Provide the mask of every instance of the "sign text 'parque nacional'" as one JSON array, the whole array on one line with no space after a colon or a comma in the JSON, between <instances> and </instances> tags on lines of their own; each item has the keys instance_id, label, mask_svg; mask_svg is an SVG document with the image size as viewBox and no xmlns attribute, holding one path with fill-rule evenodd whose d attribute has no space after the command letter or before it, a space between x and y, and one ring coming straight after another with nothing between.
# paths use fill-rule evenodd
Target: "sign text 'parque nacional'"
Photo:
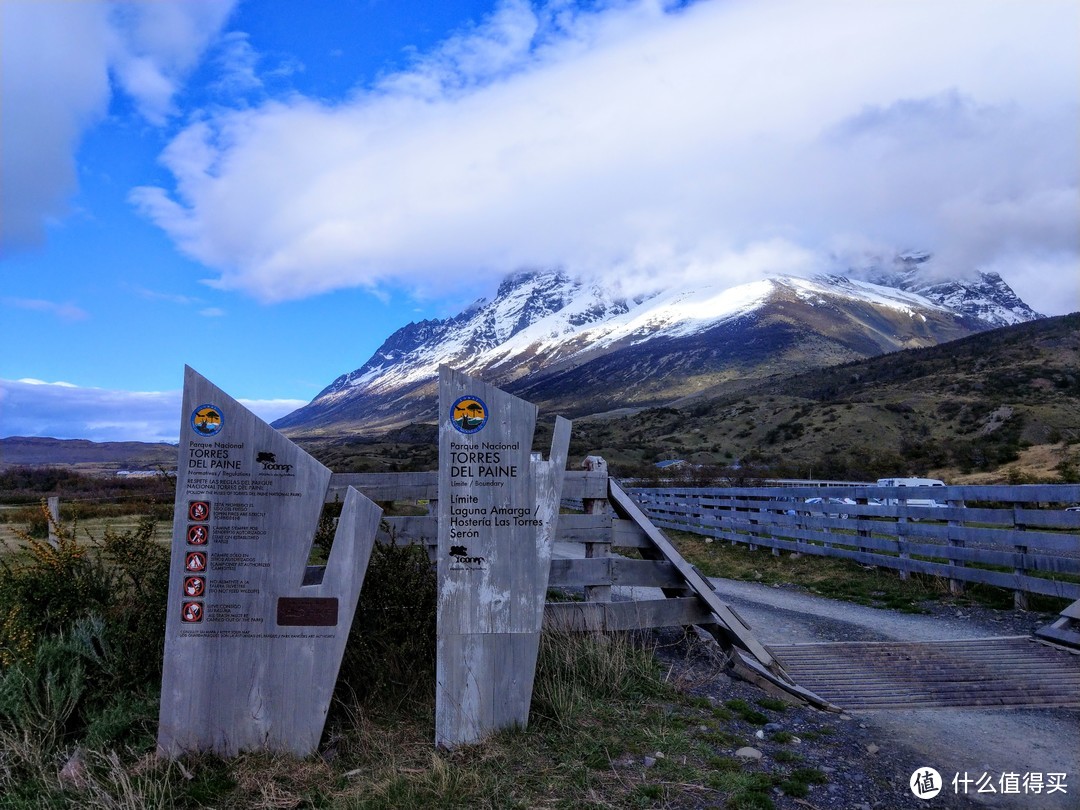
<instances>
[{"instance_id":1,"label":"sign text 'parque nacional'","mask_svg":"<svg viewBox=\"0 0 1080 810\"><path fill-rule=\"evenodd\" d=\"M307 564L330 479L329 470L189 367L185 376L158 741L159 755L175 757L186 751L210 751L229 756L243 750L266 750L308 755L317 748L382 511L352 487L348 490L326 568L308 570Z\"/></svg>"},{"instance_id":2,"label":"sign text 'parque nacional'","mask_svg":"<svg viewBox=\"0 0 1080 810\"><path fill-rule=\"evenodd\" d=\"M537 412L536 406L444 366L440 370L440 421L438 529L438 628L436 708L436 744L447 747L476 741L492 730L527 724L557 516L570 434L570 422L558 417L548 462L535 458L531 451Z\"/></svg>"}]
</instances>

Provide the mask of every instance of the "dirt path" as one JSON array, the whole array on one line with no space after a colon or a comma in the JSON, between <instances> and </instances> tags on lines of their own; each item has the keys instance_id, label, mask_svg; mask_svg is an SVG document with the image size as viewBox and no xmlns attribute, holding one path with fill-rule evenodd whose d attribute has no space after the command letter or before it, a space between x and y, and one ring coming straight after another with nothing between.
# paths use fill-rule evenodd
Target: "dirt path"
<instances>
[{"instance_id":1,"label":"dirt path","mask_svg":"<svg viewBox=\"0 0 1080 810\"><path fill-rule=\"evenodd\" d=\"M940 798L923 803L927 806L942 806L954 774L978 779L989 773L998 789L1003 774L1037 774L1066 773L1067 792L1031 794L1003 794L977 793L975 784L970 785L966 803L974 807L1016 808L1026 810L1075 810L1080 807L1080 709L935 708L914 710L852 711L857 728L875 741L879 766L889 772L890 781L906 780L915 769L928 765L943 775L947 785ZM920 641L945 643L950 640L1024 634L1045 623L1047 616L1022 612L1002 612L976 608L943 608L935 615L908 615L827 599L794 589L717 579L712 581L718 594L750 625L758 640L768 645L838 641Z\"/></svg>"}]
</instances>

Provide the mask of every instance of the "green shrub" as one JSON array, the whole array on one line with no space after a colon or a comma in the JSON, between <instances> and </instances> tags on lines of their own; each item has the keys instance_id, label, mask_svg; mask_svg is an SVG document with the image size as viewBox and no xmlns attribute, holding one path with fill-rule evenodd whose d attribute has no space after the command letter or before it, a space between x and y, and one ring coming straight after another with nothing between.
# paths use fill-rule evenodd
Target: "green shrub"
<instances>
[{"instance_id":1,"label":"green shrub","mask_svg":"<svg viewBox=\"0 0 1080 810\"><path fill-rule=\"evenodd\" d=\"M110 646L125 650L115 677L131 688L154 683L160 678L169 570L169 549L153 540L156 524L152 517L143 518L135 529L119 532L106 527L100 542L88 536L86 544L77 542L73 525L52 522L44 505L40 508L54 528L55 546L21 532L25 553L12 562L0 561L0 667L32 659L39 644L46 638L70 631L78 621L95 616L105 620L103 637Z\"/></svg>"},{"instance_id":2,"label":"green shrub","mask_svg":"<svg viewBox=\"0 0 1080 810\"><path fill-rule=\"evenodd\" d=\"M111 647L125 651L115 667L116 682L127 687L155 688L160 685L169 582L170 552L168 547L153 540L156 524L153 518L147 516L132 530L121 532L106 528L100 544L102 558L107 567L111 596L105 608L106 629L105 635Z\"/></svg>"},{"instance_id":3,"label":"green shrub","mask_svg":"<svg viewBox=\"0 0 1080 810\"><path fill-rule=\"evenodd\" d=\"M421 690L433 694L437 598L436 576L424 545L398 545L392 542L374 545L339 675L339 688L344 687L361 700L377 694L389 699L403 699Z\"/></svg>"},{"instance_id":4,"label":"green shrub","mask_svg":"<svg viewBox=\"0 0 1080 810\"><path fill-rule=\"evenodd\" d=\"M56 545L20 532L24 545L25 557L12 563L0 559L0 666L6 667L18 662L32 660L40 640L70 628L78 619L103 612L111 597L108 576L86 547L76 543L73 528L54 523ZM41 505L47 522L51 522L47 508Z\"/></svg>"},{"instance_id":5,"label":"green shrub","mask_svg":"<svg viewBox=\"0 0 1080 810\"><path fill-rule=\"evenodd\" d=\"M52 523L56 545L22 534L24 549L13 561L0 563L0 751L8 751L7 758L0 757L0 783L40 784L46 793L55 782L55 759L75 743L101 747L132 743L144 748L152 742L157 710L168 585L169 549L153 540L155 522L147 517L133 530L117 532L107 527L100 542L88 537L87 544L76 543L73 526Z\"/></svg>"}]
</instances>

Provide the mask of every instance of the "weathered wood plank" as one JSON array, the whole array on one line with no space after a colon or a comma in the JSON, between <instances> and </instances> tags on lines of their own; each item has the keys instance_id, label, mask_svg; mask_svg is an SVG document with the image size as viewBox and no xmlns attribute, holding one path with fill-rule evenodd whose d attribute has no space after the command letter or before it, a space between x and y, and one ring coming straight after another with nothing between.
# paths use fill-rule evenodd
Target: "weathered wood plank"
<instances>
[{"instance_id":1,"label":"weathered wood plank","mask_svg":"<svg viewBox=\"0 0 1080 810\"><path fill-rule=\"evenodd\" d=\"M1060 611L1060 616L1080 621L1080 600L1078 600L1065 607L1064 609Z\"/></svg>"},{"instance_id":2,"label":"weathered wood plank","mask_svg":"<svg viewBox=\"0 0 1080 810\"><path fill-rule=\"evenodd\" d=\"M773 539L768 546L792 552L849 559L864 564L986 584L1013 590L1021 588L1030 592L1065 598L1080 598L1080 585L1069 582L966 567L950 566L946 564L893 557L847 549ZM746 536L728 535L720 538L742 543L755 542L762 546L767 544L762 540L749 540Z\"/></svg>"},{"instance_id":3,"label":"weathered wood plank","mask_svg":"<svg viewBox=\"0 0 1080 810\"><path fill-rule=\"evenodd\" d=\"M680 575L715 615L715 620L731 638L733 642L747 651L765 666L771 669L780 669L778 665L769 653L744 627L740 621L716 595L711 586L697 571L683 559L662 532L655 528L638 506L612 479L609 483L609 494L616 511L638 524L663 556L676 567Z\"/></svg>"},{"instance_id":4,"label":"weathered wood plank","mask_svg":"<svg viewBox=\"0 0 1080 810\"><path fill-rule=\"evenodd\" d=\"M684 586L685 584L679 571L672 562L660 560L635 560L623 558L614 558L611 570L611 580L613 585L624 586L668 588Z\"/></svg>"},{"instance_id":5,"label":"weathered wood plank","mask_svg":"<svg viewBox=\"0 0 1080 810\"><path fill-rule=\"evenodd\" d=\"M903 530L907 536L944 541L956 540L968 545L990 545L1002 549L1012 549L1015 544L1026 544L1029 549L1047 552L1076 552L1080 540L1077 536L1055 532L947 525L935 519L965 514L963 509L900 508L890 506L889 513L907 518L905 523L777 514L765 520L747 513L711 514L681 514L668 510L648 510L654 520L690 531L703 527L711 527L758 532L763 535L776 534L795 536L796 531L811 530L822 536L827 528L838 531L872 531L881 534ZM830 504L833 510L853 509L845 504ZM935 522L923 522L927 515L934 516ZM920 522L914 521L919 515L924 519Z\"/></svg>"},{"instance_id":6,"label":"weathered wood plank","mask_svg":"<svg viewBox=\"0 0 1080 810\"><path fill-rule=\"evenodd\" d=\"M333 473L326 497L327 502L333 502L336 497L339 501L348 486L353 486L372 500L383 501L435 500L438 496L438 471L399 473ZM563 499L606 498L607 486L607 473L566 470L564 474Z\"/></svg>"},{"instance_id":7,"label":"weathered wood plank","mask_svg":"<svg viewBox=\"0 0 1080 810\"><path fill-rule=\"evenodd\" d=\"M1041 638L1061 644L1076 648L1080 648L1080 631L1073 630L1068 628L1059 628L1052 626L1046 626L1034 631L1034 635Z\"/></svg>"},{"instance_id":8,"label":"weathered wood plank","mask_svg":"<svg viewBox=\"0 0 1080 810\"><path fill-rule=\"evenodd\" d=\"M581 588L589 586L611 584L611 564L613 557L588 559L584 558L564 559L551 560L549 586L554 587Z\"/></svg>"},{"instance_id":9,"label":"weathered wood plank","mask_svg":"<svg viewBox=\"0 0 1080 810\"><path fill-rule=\"evenodd\" d=\"M619 548L644 548L650 546L651 542L643 530L633 521L622 519L614 519L612 526L612 546Z\"/></svg>"},{"instance_id":10,"label":"weathered wood plank","mask_svg":"<svg viewBox=\"0 0 1080 810\"><path fill-rule=\"evenodd\" d=\"M617 557L555 559L551 563L550 586L555 587L567 587L576 588L601 585L616 585L630 587L649 587L662 588L683 586L683 582L677 569L670 562L647 560L633 560Z\"/></svg>"},{"instance_id":11,"label":"weathered wood plank","mask_svg":"<svg viewBox=\"0 0 1080 810\"><path fill-rule=\"evenodd\" d=\"M438 479L436 470L423 472L391 473L336 473L332 475L327 495L328 501L332 501L339 493L352 486L374 501L413 500L430 500L438 497Z\"/></svg>"},{"instance_id":12,"label":"weathered wood plank","mask_svg":"<svg viewBox=\"0 0 1080 810\"><path fill-rule=\"evenodd\" d=\"M545 608L544 627L575 632L611 632L650 628L700 624L707 624L716 620L709 608L698 597L685 597L627 602L582 602L548 603Z\"/></svg>"}]
</instances>

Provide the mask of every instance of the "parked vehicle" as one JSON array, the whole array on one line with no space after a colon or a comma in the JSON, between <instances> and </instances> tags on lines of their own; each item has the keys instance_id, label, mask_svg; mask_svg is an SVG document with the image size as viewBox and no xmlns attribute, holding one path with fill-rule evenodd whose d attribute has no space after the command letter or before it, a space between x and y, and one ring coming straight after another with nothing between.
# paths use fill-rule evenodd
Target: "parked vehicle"
<instances>
[{"instance_id":1,"label":"parked vehicle","mask_svg":"<svg viewBox=\"0 0 1080 810\"><path fill-rule=\"evenodd\" d=\"M825 498L819 497L813 497L805 500L805 503L811 505L830 505L835 504L844 506L857 504L855 500L848 498L829 497ZM849 512L841 510L834 512L826 512L825 517L847 519L849 516Z\"/></svg>"},{"instance_id":2,"label":"parked vehicle","mask_svg":"<svg viewBox=\"0 0 1080 810\"><path fill-rule=\"evenodd\" d=\"M918 478L886 478L878 479L877 485L881 487L916 487L920 488L935 487L945 487L944 482L938 479ZM912 506L918 506L934 508L943 508L947 505L930 498L917 497L905 499L906 504ZM881 505L896 505L900 503L900 499L893 497L881 499Z\"/></svg>"}]
</instances>

